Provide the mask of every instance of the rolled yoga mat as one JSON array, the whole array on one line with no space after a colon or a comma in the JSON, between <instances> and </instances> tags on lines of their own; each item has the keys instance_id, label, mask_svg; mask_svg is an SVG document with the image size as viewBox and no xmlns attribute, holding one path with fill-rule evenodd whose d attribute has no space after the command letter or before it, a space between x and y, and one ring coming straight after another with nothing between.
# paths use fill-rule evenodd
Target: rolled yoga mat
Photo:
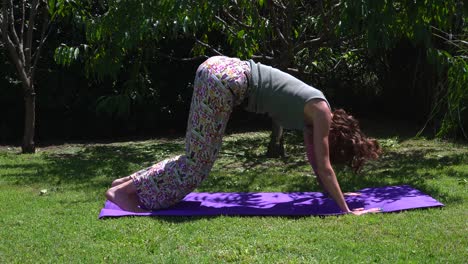
<instances>
[{"instance_id":1,"label":"rolled yoga mat","mask_svg":"<svg viewBox=\"0 0 468 264\"><path fill-rule=\"evenodd\" d=\"M219 215L252 216L306 216L313 215L322 216L343 214L335 202L330 198L319 192L271 192L263 193L259 192L213 193L190 193L179 203L169 208L143 213L126 212L110 201L106 201L104 207L100 213L99 218L129 216L215 216ZM350 209L361 208L367 209L376 207L381 208L383 212L394 212L413 209L445 206L428 195L407 185L372 188L367 188L357 191L360 196L347 196L346 200Z\"/></svg>"}]
</instances>

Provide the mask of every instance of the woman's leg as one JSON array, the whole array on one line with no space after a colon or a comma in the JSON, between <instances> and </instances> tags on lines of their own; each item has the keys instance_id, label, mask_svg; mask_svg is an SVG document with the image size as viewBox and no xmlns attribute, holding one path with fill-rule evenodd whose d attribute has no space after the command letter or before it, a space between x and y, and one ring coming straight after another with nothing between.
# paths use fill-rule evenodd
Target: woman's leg
<instances>
[{"instance_id":1,"label":"woman's leg","mask_svg":"<svg viewBox=\"0 0 468 264\"><path fill-rule=\"evenodd\" d=\"M196 87L197 94L194 94L191 107L185 144L186 150L186 157L189 162L188 166L190 175L198 184L202 182L204 178L208 175L216 159L220 148L226 125L232 110L232 102L229 101L230 95L227 89L215 83L211 83L205 80L202 84L197 83L196 86L200 85L200 88Z\"/></svg>"},{"instance_id":2,"label":"woman's leg","mask_svg":"<svg viewBox=\"0 0 468 264\"><path fill-rule=\"evenodd\" d=\"M106 192L106 198L111 201L117 205L122 209L126 211L137 212L148 212L139 207L141 204L137 195L137 191L136 187L130 179L120 184L112 187Z\"/></svg>"},{"instance_id":3,"label":"woman's leg","mask_svg":"<svg viewBox=\"0 0 468 264\"><path fill-rule=\"evenodd\" d=\"M239 60L225 57L212 57L205 62L198 68L194 84L194 93L192 99L188 122L186 138L186 155L188 162L188 167L197 185L203 181L208 175L218 155L228 120L235 105L241 102L244 98L247 87L247 79L245 73L249 68Z\"/></svg>"},{"instance_id":4,"label":"woman's leg","mask_svg":"<svg viewBox=\"0 0 468 264\"><path fill-rule=\"evenodd\" d=\"M127 176L122 178L117 179L112 182L111 187L114 187L130 180L131 180L131 176Z\"/></svg>"},{"instance_id":5,"label":"woman's leg","mask_svg":"<svg viewBox=\"0 0 468 264\"><path fill-rule=\"evenodd\" d=\"M249 69L246 64L233 60L219 57L210 59L200 66L196 75L186 137L186 151L185 155L162 161L149 168L136 173L131 176L132 181L128 181L111 188L108 192L108 199L114 202L125 210L133 211L138 210L138 201L142 202L146 208L154 210L171 206L183 199L186 195L197 187L209 173L218 155L225 129L234 105L243 100L247 86L245 71Z\"/></svg>"}]
</instances>

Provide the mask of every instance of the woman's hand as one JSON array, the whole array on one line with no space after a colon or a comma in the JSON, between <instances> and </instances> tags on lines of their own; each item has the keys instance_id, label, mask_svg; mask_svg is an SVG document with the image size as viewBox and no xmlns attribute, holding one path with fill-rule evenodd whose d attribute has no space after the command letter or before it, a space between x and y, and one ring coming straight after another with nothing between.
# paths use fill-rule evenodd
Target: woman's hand
<instances>
[{"instance_id":1,"label":"woman's hand","mask_svg":"<svg viewBox=\"0 0 468 264\"><path fill-rule=\"evenodd\" d=\"M342 194L345 196L360 196L361 194L362 193L354 192L346 192Z\"/></svg>"},{"instance_id":2,"label":"woman's hand","mask_svg":"<svg viewBox=\"0 0 468 264\"><path fill-rule=\"evenodd\" d=\"M381 208L374 208L366 209L362 208L352 209L351 213L355 215L361 215L369 213L378 213L383 212L383 209Z\"/></svg>"}]
</instances>

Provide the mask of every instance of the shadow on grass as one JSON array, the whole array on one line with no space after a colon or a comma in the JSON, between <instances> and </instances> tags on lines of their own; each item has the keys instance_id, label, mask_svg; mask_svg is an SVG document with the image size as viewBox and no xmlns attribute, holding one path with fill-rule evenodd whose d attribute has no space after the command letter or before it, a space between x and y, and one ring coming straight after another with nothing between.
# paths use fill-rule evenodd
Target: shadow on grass
<instances>
[{"instance_id":1,"label":"shadow on grass","mask_svg":"<svg viewBox=\"0 0 468 264\"><path fill-rule=\"evenodd\" d=\"M77 185L81 188L101 189L110 185L112 180L129 175L137 170L142 169L156 162L160 159L168 157L173 153L182 152L183 146L177 142L166 142L162 143L149 143L144 145L140 144L136 146L130 145L107 145L87 146L73 153L50 153L43 156L45 164L40 164L30 163L10 165L2 165L2 167L14 169L15 173L5 174L5 178L11 178L18 184L45 183L56 185Z\"/></svg>"},{"instance_id":2,"label":"shadow on grass","mask_svg":"<svg viewBox=\"0 0 468 264\"><path fill-rule=\"evenodd\" d=\"M184 146L181 140L151 143L90 145L71 153L54 153L44 154L45 165L32 162L1 166L12 171L5 173L3 177L11 179L18 184L47 183L58 186L65 185L69 188L86 188L92 191L101 190L109 186L113 179L123 177L173 155L183 153ZM268 143L268 136L241 137L236 140L226 140L220 154L221 159L212 173L197 191L235 191L239 192L260 191L282 191L287 192L320 191L314 177L310 177L310 172L302 144L302 136L298 133L287 133L286 144L288 156L281 159L269 159L264 154L265 147ZM451 154L440 157L432 155L435 150L430 148L416 149L406 151L388 150L380 160L368 164L361 174L354 174L347 168L337 165L335 169L343 191L353 191L364 188L407 184L422 191L447 204L463 202L462 197L456 194L448 194L427 182L441 177L440 173L459 179L466 179L468 174L444 169L447 166L467 163L466 153Z\"/></svg>"},{"instance_id":3,"label":"shadow on grass","mask_svg":"<svg viewBox=\"0 0 468 264\"><path fill-rule=\"evenodd\" d=\"M247 170L265 166L269 161L277 161L288 169L292 169L308 164L304 157L305 157L305 153L302 136L300 133L291 132L287 132L286 141L285 143L287 156L279 158L270 158L266 156L266 147L269 142L269 138L265 137L259 137L245 138L224 142L220 154L226 157L234 157L230 162L223 164L223 168L237 167L241 167ZM261 152L257 151L261 147Z\"/></svg>"}]
</instances>

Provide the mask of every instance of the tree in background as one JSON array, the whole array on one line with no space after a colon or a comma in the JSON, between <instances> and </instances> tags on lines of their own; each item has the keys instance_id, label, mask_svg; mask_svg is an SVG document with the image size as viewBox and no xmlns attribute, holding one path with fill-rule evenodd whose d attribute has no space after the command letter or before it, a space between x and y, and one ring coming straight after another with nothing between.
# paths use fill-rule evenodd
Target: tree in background
<instances>
[{"instance_id":1,"label":"tree in background","mask_svg":"<svg viewBox=\"0 0 468 264\"><path fill-rule=\"evenodd\" d=\"M381 61L384 70L380 75L390 74L385 80L393 85L384 89L384 95L389 102L407 97L411 98L413 104L420 108L429 107L430 111L425 111L428 121L439 122L437 135L441 137L462 137L468 140L468 111L466 107L468 99L468 31L467 21L468 7L465 1L455 0L439 1L435 0L419 1L381 1L365 0L361 1L343 0L341 31L345 34L362 36L362 45L373 59ZM408 70L410 77L404 80L407 83L400 83L398 79L406 75L397 69L406 69L409 65L405 65L406 57L414 54L404 54L392 53L393 49L404 41L409 42L417 56L414 64ZM398 75L391 74L398 71Z\"/></svg>"},{"instance_id":2,"label":"tree in background","mask_svg":"<svg viewBox=\"0 0 468 264\"><path fill-rule=\"evenodd\" d=\"M256 1L238 0L203 1L185 0L151 0L145 1L110 0L100 1L102 13L80 17L79 27L85 30L86 42L79 45L75 43L65 43L56 50L56 61L65 65L77 60L81 61L88 76L98 79L117 78L121 73L131 71L134 81L127 86L120 86L116 83L116 93L100 99L101 103L127 111L132 100L149 89L144 85L151 82L148 78L148 60L156 64L171 61L189 61L200 60L210 55L221 55L236 56L244 59L253 58L291 73L322 88L339 87L325 91L329 94L360 94L363 86L370 90L370 98L376 98L387 103L394 103L393 96L404 94L413 99L421 93L443 101L428 100L428 105L438 113L433 115L435 119L452 120L439 127L440 136L464 126L459 121L467 116L463 104L466 99L466 40L466 8L461 1L348 1L344 0L302 1L260 0ZM406 42L421 55L410 65L404 59L408 56L399 54L398 46ZM395 83L402 66L413 69L413 75L404 72L407 79ZM281 145L280 127L276 136L272 136L273 145ZM439 73L436 81L426 80L433 72L436 67ZM188 50L167 43L190 43ZM323 84L326 79L335 81ZM422 109L423 114L428 115L428 111ZM431 68L431 59L436 65ZM113 107L101 107L108 110Z\"/></svg>"},{"instance_id":3,"label":"tree in background","mask_svg":"<svg viewBox=\"0 0 468 264\"><path fill-rule=\"evenodd\" d=\"M334 31L338 9L337 1L281 1L277 0L261 1L197 1L190 0L170 1L161 0L157 1L103 1L105 12L97 16L89 16L83 21L87 42L76 47L64 43L56 52L56 60L61 64L68 65L77 59L75 55L79 53L88 74L99 79L108 77L117 78L119 72L124 70L125 61L131 60L133 76L147 76L145 61L151 60L156 62L164 60L191 61L205 58L209 55L226 55L248 59L252 58L303 78L317 76L309 66L298 63L298 57L304 58L304 54L312 54L331 42L336 42ZM144 93L145 89L140 89L134 86L102 99L101 103L127 110L134 95ZM273 131L268 149L269 156L283 156L284 152L282 128L274 123ZM190 53L178 54L181 48L163 49L162 44L168 41L182 39L192 43ZM113 107L102 107L109 110Z\"/></svg>"},{"instance_id":4,"label":"tree in background","mask_svg":"<svg viewBox=\"0 0 468 264\"><path fill-rule=\"evenodd\" d=\"M36 89L34 85L36 69L41 52L50 32L50 26L49 7L47 2L40 0L14 2L11 0L3 0L0 18L0 33L2 37L2 44L7 48L9 57L11 61L15 66L18 78L21 82L21 86L23 91L25 105L24 126L24 132L22 144L22 153L35 153L34 135L35 129L35 107Z\"/></svg>"}]
</instances>

